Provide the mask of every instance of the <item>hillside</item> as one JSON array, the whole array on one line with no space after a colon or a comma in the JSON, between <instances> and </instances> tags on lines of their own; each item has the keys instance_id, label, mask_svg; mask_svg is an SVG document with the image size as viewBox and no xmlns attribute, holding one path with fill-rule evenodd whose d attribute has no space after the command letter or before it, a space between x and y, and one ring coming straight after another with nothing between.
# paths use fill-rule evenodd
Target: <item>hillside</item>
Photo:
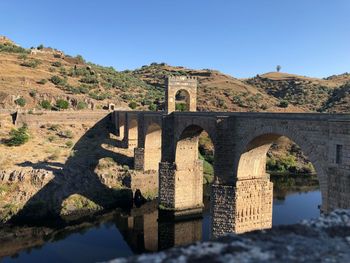
<instances>
[{"instance_id":1,"label":"hillside","mask_svg":"<svg viewBox=\"0 0 350 263\"><path fill-rule=\"evenodd\" d=\"M344 92L344 88L350 80L350 74L347 73L322 79L307 77L284 73L272 72L244 80L245 83L254 86L262 92L265 92L277 99L286 101L289 103L306 111L317 112L345 112L350 109L347 107L342 107L338 104L345 104L348 99L348 93Z\"/></svg>"},{"instance_id":2,"label":"hillside","mask_svg":"<svg viewBox=\"0 0 350 263\"><path fill-rule=\"evenodd\" d=\"M85 62L81 56L71 57L58 50L41 46L30 49L24 49L16 45L11 41L7 39L0 43L0 108L19 108L30 109L46 107L49 101L50 107L54 106L59 99L67 100L72 108L80 109L87 108L104 108L110 103L114 103L118 107L124 108L128 106L143 110L162 110L164 100L164 81L167 75L188 75L197 76L199 81L198 96L198 109L204 111L301 111L298 107L291 106L286 109L278 107L279 101L265 92L240 80L213 70L195 70L154 63L148 66L144 66L133 71L128 70L119 72L110 67L104 67Z\"/></svg>"},{"instance_id":3,"label":"hillside","mask_svg":"<svg viewBox=\"0 0 350 263\"><path fill-rule=\"evenodd\" d=\"M347 84L350 80L350 74L346 73L322 79L307 77L284 73L271 72L247 79L238 79L215 70L204 69L200 70L190 69L178 66L171 66L164 63L152 63L135 70L116 71L113 67L105 67L86 62L81 56L72 57L56 49L45 47L41 45L36 48L26 49L22 48L6 37L0 37L0 108L15 109L15 108L32 109L49 108L54 109L58 99L69 101L69 108L80 109L91 108L98 109L105 108L109 103L113 103L118 107L145 110L162 110L164 106L164 79L170 75L189 75L198 77L198 111L245 111L296 112L348 112L349 89Z\"/></svg>"}]
</instances>

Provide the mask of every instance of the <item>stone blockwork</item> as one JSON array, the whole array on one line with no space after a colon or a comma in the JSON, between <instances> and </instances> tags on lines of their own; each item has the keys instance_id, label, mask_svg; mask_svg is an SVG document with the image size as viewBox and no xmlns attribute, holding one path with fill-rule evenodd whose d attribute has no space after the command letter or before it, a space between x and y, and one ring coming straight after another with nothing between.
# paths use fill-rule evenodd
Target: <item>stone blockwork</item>
<instances>
[{"instance_id":1,"label":"stone blockwork","mask_svg":"<svg viewBox=\"0 0 350 263\"><path fill-rule=\"evenodd\" d=\"M175 195L174 206L175 210L182 210L198 208L203 207L203 164L202 160L197 160L195 164L191 167L183 169L177 169L175 172Z\"/></svg>"},{"instance_id":2,"label":"stone blockwork","mask_svg":"<svg viewBox=\"0 0 350 263\"><path fill-rule=\"evenodd\" d=\"M16 124L17 126L21 126L26 123L30 127L37 127L41 125L50 123L55 124L71 124L73 125L79 123L90 124L94 124L106 117L110 113L104 110L98 111L86 110L88 111L66 111L58 112L50 111L36 112L32 114L26 113L17 113Z\"/></svg>"},{"instance_id":3,"label":"stone blockwork","mask_svg":"<svg viewBox=\"0 0 350 263\"><path fill-rule=\"evenodd\" d=\"M225 233L242 233L255 230L267 229L272 227L272 212L273 190L272 184L268 178L263 179L258 179L238 180L235 186L225 185L212 185L212 197L213 201L211 206L213 221L212 220L213 228L212 236L217 237Z\"/></svg>"},{"instance_id":4,"label":"stone blockwork","mask_svg":"<svg viewBox=\"0 0 350 263\"><path fill-rule=\"evenodd\" d=\"M134 151L134 169L137 170L143 170L144 166L144 148L135 148Z\"/></svg>"},{"instance_id":5,"label":"stone blockwork","mask_svg":"<svg viewBox=\"0 0 350 263\"><path fill-rule=\"evenodd\" d=\"M175 207L175 175L176 167L174 163L161 162L159 165L159 196L158 196L160 208L167 209L174 209Z\"/></svg>"},{"instance_id":6,"label":"stone blockwork","mask_svg":"<svg viewBox=\"0 0 350 263\"><path fill-rule=\"evenodd\" d=\"M176 101L175 97L176 97L177 92L182 90L186 92L187 94L187 100L186 102L190 111L196 111L197 91L197 80L195 77L177 76L172 76L174 77L169 77L166 82L167 89L166 90L166 94L165 96L166 100L165 104L167 113L170 113L175 111Z\"/></svg>"},{"instance_id":7,"label":"stone blockwork","mask_svg":"<svg viewBox=\"0 0 350 263\"><path fill-rule=\"evenodd\" d=\"M348 208L350 204L350 144L350 115L342 114L307 114L285 113L238 113L174 112L170 114L158 113L126 112L126 119L134 119L137 115L138 135L138 148L144 148L143 164L140 150L136 150L136 157L135 162L138 169L145 170L145 164L149 161L153 162L149 167L153 167L159 155L159 143L161 143L161 161L159 173L159 190L160 204L167 208L177 210L195 208L201 205L200 189L202 182L200 178L202 173L198 161L198 136L204 130L208 133L214 145L214 169L215 183L223 185L237 185L237 182L248 180L266 180L266 154L273 143L284 135L296 143L310 160L314 166L318 176L322 198L322 211L329 212L336 208ZM270 192L267 182L265 188L261 187L254 190L264 194ZM147 144L147 137L155 130L154 137L148 141L158 142L154 145ZM260 217L255 216L257 228L263 228ZM243 201L249 203L249 198L254 199L255 195L253 194ZM161 142L156 138L159 138L159 128L162 132ZM146 152L151 149L152 154L147 156ZM267 200L272 196L267 194ZM252 207L254 216L254 210L258 207ZM124 137L128 138L128 133Z\"/></svg>"}]
</instances>

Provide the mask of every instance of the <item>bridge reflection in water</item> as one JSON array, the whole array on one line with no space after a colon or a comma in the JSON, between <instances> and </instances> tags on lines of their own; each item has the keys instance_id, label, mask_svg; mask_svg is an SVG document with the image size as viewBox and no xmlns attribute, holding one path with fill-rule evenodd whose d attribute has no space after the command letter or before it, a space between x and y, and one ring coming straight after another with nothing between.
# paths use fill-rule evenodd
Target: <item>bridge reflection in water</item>
<instances>
[{"instance_id":1,"label":"bridge reflection in water","mask_svg":"<svg viewBox=\"0 0 350 263\"><path fill-rule=\"evenodd\" d=\"M209 232L209 240L228 233L241 233L261 229L272 228L272 183L259 182L260 186L266 188L266 196L261 196L257 194L247 195L247 184L252 190L256 187L256 183L246 182L246 184L240 184L235 190L234 198L237 202L237 210L235 213L232 208L232 200L227 199L223 200L219 207L215 207L215 204L211 203L209 199L204 200L205 207L201 213L191 215L187 217L177 217L170 219L169 216L158 210L155 203L147 204L140 208L132 209L129 213L119 214L115 222L119 230L130 247L135 254L146 252L155 252L173 247L191 244L200 241L206 241L208 237L204 237L205 233ZM207 221L212 217L211 224L204 223L204 214ZM267 207L263 207L267 198L270 205ZM223 206L227 208L222 210ZM153 206L150 209L149 205Z\"/></svg>"}]
</instances>

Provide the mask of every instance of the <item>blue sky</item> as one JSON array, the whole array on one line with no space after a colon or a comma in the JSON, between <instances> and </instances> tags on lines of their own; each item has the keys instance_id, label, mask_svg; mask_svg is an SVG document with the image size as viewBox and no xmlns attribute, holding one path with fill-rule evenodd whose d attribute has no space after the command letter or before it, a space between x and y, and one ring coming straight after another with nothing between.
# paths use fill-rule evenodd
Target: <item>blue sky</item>
<instances>
[{"instance_id":1,"label":"blue sky","mask_svg":"<svg viewBox=\"0 0 350 263\"><path fill-rule=\"evenodd\" d=\"M113 0L31 0L0 0L0 35L6 35L22 46L29 47L42 44L60 49L71 55L80 54L89 61L106 66L113 66L118 70L133 69L152 62L165 62L172 65L180 65L196 69L207 68L216 69L237 77L248 77L274 70L277 64L281 64L283 72L319 77L323 77L350 71L350 0L196 0L127 0L123 1Z\"/></svg>"}]
</instances>

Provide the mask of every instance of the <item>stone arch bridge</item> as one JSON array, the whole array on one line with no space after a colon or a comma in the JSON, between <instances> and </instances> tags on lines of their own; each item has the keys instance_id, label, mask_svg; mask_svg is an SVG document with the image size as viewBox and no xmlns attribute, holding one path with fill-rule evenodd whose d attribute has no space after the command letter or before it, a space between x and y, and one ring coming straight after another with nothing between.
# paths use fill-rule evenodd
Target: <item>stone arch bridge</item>
<instances>
[{"instance_id":1,"label":"stone arch bridge","mask_svg":"<svg viewBox=\"0 0 350 263\"><path fill-rule=\"evenodd\" d=\"M198 158L198 138L203 130L208 133L214 145L214 182L211 193L212 211L217 219L213 224L220 228L220 220L233 222L227 227L241 233L253 225L257 229L270 227L271 223L268 219L272 212L272 184L266 171L266 154L271 145L282 136L286 136L300 146L302 150L315 167L319 181L322 198L321 210L328 212L336 208L350 208L350 115L342 114L268 113L175 112L169 113L159 112L113 111L112 116L116 134L120 136L120 146L134 148L134 162L136 170L157 170L159 175L159 209L170 210L180 214L192 213L201 209L203 204L202 197L203 170L201 162Z\"/></svg>"}]
</instances>

